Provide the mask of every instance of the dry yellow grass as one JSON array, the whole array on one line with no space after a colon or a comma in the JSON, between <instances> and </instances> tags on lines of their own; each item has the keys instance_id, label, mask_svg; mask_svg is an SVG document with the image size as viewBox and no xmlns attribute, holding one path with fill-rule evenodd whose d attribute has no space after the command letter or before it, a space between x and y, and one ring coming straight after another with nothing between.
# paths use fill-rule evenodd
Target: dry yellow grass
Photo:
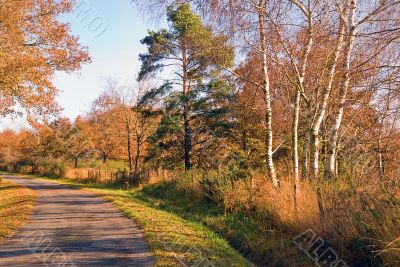
<instances>
[{"instance_id":1,"label":"dry yellow grass","mask_svg":"<svg viewBox=\"0 0 400 267\"><path fill-rule=\"evenodd\" d=\"M378 185L371 185L361 186L355 189L347 188L340 184L333 185L320 183L319 186L321 193L318 200L317 186L307 182L301 184L297 212L294 207L294 195L293 184L289 182L283 182L278 190L270 183L256 177L257 183L257 191L253 199L254 205L259 213L267 213L271 215L276 223L291 233L301 232L307 229L312 229L318 233L320 237L330 240L341 256L347 259L357 261L366 255L377 261L374 257L379 256L381 261L388 266L398 266L400 257L400 202L393 192L380 189ZM353 253L362 253L357 256Z\"/></svg>"},{"instance_id":2,"label":"dry yellow grass","mask_svg":"<svg viewBox=\"0 0 400 267\"><path fill-rule=\"evenodd\" d=\"M281 186L278 190L270 183L265 183L265 182L259 185L259 189L254 199L256 208L261 212L267 212L272 215L276 222L290 229L295 233L304 231L304 229L312 228L317 231L319 231L320 223L320 216L316 192L312 187L312 186L306 183L301 183L300 190L298 197L297 213L295 210L294 199L294 193L293 184L286 182L281 182Z\"/></svg>"},{"instance_id":3,"label":"dry yellow grass","mask_svg":"<svg viewBox=\"0 0 400 267\"><path fill-rule=\"evenodd\" d=\"M27 219L33 206L35 199L35 195L33 191L27 188L22 187L13 183L3 180L2 181L0 176L0 239L12 235L14 231L20 227Z\"/></svg>"}]
</instances>

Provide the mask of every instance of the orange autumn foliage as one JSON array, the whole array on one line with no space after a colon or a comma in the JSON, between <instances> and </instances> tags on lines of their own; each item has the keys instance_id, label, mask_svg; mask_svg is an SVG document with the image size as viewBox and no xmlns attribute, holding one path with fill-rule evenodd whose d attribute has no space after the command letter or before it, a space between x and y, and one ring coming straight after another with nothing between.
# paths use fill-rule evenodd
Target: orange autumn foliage
<instances>
[{"instance_id":1,"label":"orange autumn foliage","mask_svg":"<svg viewBox=\"0 0 400 267\"><path fill-rule=\"evenodd\" d=\"M2 0L0 6L0 114L15 113L15 106L18 105L26 110L30 114L42 115L58 111L59 107L55 102L57 90L53 84L52 79L56 71L62 71L71 72L79 69L83 63L89 62L90 58L86 48L79 45L79 39L71 34L69 25L58 20L59 16L72 11L73 0L24 0L18 1Z\"/></svg>"}]
</instances>

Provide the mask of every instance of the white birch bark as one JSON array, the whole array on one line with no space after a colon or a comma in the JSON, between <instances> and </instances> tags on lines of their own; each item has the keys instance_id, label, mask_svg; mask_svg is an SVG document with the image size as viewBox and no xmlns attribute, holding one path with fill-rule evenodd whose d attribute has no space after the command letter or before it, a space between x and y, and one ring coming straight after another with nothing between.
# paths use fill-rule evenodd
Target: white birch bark
<instances>
[{"instance_id":1,"label":"white birch bark","mask_svg":"<svg viewBox=\"0 0 400 267\"><path fill-rule=\"evenodd\" d=\"M327 162L325 172L325 178L332 179L335 175L335 170L338 141L339 131L342 122L347 93L349 88L350 82L350 71L351 57L355 39L355 35L356 29L354 19L357 6L357 0L350 0L350 8L348 20L346 24L346 36L347 34L344 54L343 71L343 78L340 85L339 90L339 102L338 109L334 117L334 122L331 128Z\"/></svg>"},{"instance_id":2,"label":"white birch bark","mask_svg":"<svg viewBox=\"0 0 400 267\"><path fill-rule=\"evenodd\" d=\"M308 59L313 45L313 33L312 28L313 26L311 10L308 8L308 38L303 55L303 59L301 67L301 70L299 78L299 87L296 93L294 109L293 121L292 136L293 134L292 146L293 154L292 152L293 160L293 164L295 179L295 183L299 183L299 167L298 144L298 127L299 123L300 109L301 91L305 92L304 91L304 80L306 75L306 71Z\"/></svg>"},{"instance_id":3,"label":"white birch bark","mask_svg":"<svg viewBox=\"0 0 400 267\"><path fill-rule=\"evenodd\" d=\"M328 104L331 91L340 53L342 49L344 41L344 37L345 23L342 16L339 16L340 20L338 34L336 43L332 59L329 63L328 70L328 81L322 93L322 99L320 105L317 106L315 113L315 117L312 124L310 131L311 138L310 139L310 158L313 178L316 179L319 177L319 144L320 140L319 135L321 124L325 116L326 110ZM346 13L347 9L344 9Z\"/></svg>"},{"instance_id":4,"label":"white birch bark","mask_svg":"<svg viewBox=\"0 0 400 267\"><path fill-rule=\"evenodd\" d=\"M309 7L308 12L308 38L303 55L303 61L301 67L301 72L299 78L299 87L296 93L294 104L294 108L292 128L292 157L294 173L294 201L295 209L297 212L298 200L298 196L300 192L299 167L298 139L298 130L300 113L301 97L301 91L305 92L304 91L304 80L306 75L306 71L308 59L310 53L312 48L313 42L313 33L312 28L313 26L311 10Z\"/></svg>"},{"instance_id":5,"label":"white birch bark","mask_svg":"<svg viewBox=\"0 0 400 267\"><path fill-rule=\"evenodd\" d=\"M299 170L298 149L298 130L300 111L300 106L301 94L299 90L297 90L295 98L295 105L293 114L292 131L292 156L294 175L294 203L295 209L297 212L298 201L299 189L300 191L299 184Z\"/></svg>"},{"instance_id":6,"label":"white birch bark","mask_svg":"<svg viewBox=\"0 0 400 267\"><path fill-rule=\"evenodd\" d=\"M300 102L301 96L300 91L297 91L295 96L294 105L293 117L292 128L292 159L293 163L294 179L296 185L299 181L299 167L298 146L298 130L300 111Z\"/></svg>"},{"instance_id":7,"label":"white birch bark","mask_svg":"<svg viewBox=\"0 0 400 267\"><path fill-rule=\"evenodd\" d=\"M264 11L265 13L266 0L260 0L259 5L259 25L260 45L260 49L262 53L262 57L263 87L264 94L266 125L266 162L268 171L273 183L275 187L279 187L279 181L277 178L276 172L273 160L273 141L272 118L272 113L270 93L270 86L268 65L267 56L267 43L265 29L265 20Z\"/></svg>"}]
</instances>

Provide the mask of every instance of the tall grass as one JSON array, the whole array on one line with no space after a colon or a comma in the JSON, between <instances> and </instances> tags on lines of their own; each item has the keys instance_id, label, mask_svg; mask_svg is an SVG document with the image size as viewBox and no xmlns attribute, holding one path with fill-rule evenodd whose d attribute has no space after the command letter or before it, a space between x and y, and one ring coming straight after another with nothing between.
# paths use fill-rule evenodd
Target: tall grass
<instances>
[{"instance_id":1,"label":"tall grass","mask_svg":"<svg viewBox=\"0 0 400 267\"><path fill-rule=\"evenodd\" d=\"M250 178L235 179L223 172L194 170L189 172L177 173L171 181L173 185L169 190L175 190L189 197L185 201L199 202L204 201L212 202L219 207L224 216L219 217L211 216L204 220L208 225L231 241L236 248L260 265L279 266L285 266L293 264L297 266L309 266L309 264L291 242L294 237L308 229L312 229L334 249L336 253L350 265L359 266L371 266L392 265L398 263L400 257L399 240L400 232L400 217L399 200L397 195L398 189L387 190L377 183L357 184L341 180L329 183L321 181L315 182L301 182L297 209L294 205L294 192L290 177L285 178L278 190L265 177L262 173L253 173Z\"/></svg>"}]
</instances>

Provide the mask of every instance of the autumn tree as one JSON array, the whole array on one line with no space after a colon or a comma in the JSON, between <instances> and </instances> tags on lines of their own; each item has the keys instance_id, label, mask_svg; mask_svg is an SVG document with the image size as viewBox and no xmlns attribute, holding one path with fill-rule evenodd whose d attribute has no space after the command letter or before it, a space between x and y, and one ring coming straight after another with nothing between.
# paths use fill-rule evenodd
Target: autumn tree
<instances>
[{"instance_id":1,"label":"autumn tree","mask_svg":"<svg viewBox=\"0 0 400 267\"><path fill-rule=\"evenodd\" d=\"M5 165L16 160L18 157L18 151L15 149L18 145L18 135L19 134L12 130L8 130L1 131L0 134L0 148L1 146L0 155L0 163Z\"/></svg>"},{"instance_id":2,"label":"autumn tree","mask_svg":"<svg viewBox=\"0 0 400 267\"><path fill-rule=\"evenodd\" d=\"M104 165L112 155L116 158L123 155L124 147L124 138L121 137L118 127L121 126L121 120L120 115L115 108L115 99L105 90L92 104L91 110L85 119L85 123L82 129L89 139L94 152L97 151Z\"/></svg>"},{"instance_id":3,"label":"autumn tree","mask_svg":"<svg viewBox=\"0 0 400 267\"><path fill-rule=\"evenodd\" d=\"M325 178L330 179L336 177L336 159L339 141L339 136L345 110L348 94L353 88L359 84L365 83L364 79L356 80L354 73L361 74L359 73L371 74L371 65L374 61L383 59L382 55L388 51L393 51L393 41L400 37L396 27L400 26L400 19L396 13L400 6L400 1L379 1L366 6L356 0L343 1L349 11L347 17L342 18L345 22L346 35L343 53L343 60L339 85L338 104L334 114L334 122L331 127L330 134L329 150L325 173ZM393 58L386 61L375 64L375 69L385 69L390 71L395 65L391 65L392 60L399 57L393 53ZM374 42L379 35L380 45ZM368 55L362 55L358 53L365 53L365 51L369 51ZM364 37L361 42L360 36ZM358 57L354 58L355 53ZM341 13L340 16L346 16Z\"/></svg>"},{"instance_id":4,"label":"autumn tree","mask_svg":"<svg viewBox=\"0 0 400 267\"><path fill-rule=\"evenodd\" d=\"M80 116L76 118L67 131L63 132L64 146L65 153L64 156L67 159L73 161L73 166L78 169L78 161L91 156L92 145L89 138L84 130L85 128L85 119Z\"/></svg>"},{"instance_id":5,"label":"autumn tree","mask_svg":"<svg viewBox=\"0 0 400 267\"><path fill-rule=\"evenodd\" d=\"M147 137L154 131L155 121L158 119L150 114L151 104L147 103L149 105L144 105L140 101L144 94L149 91L149 83L145 82L141 82L132 86L119 84L117 80L109 79L107 83L106 89L103 94L103 98L108 98L107 104L103 107L109 111L106 116L112 116L113 127L116 137L124 140L124 154L129 166L129 170L134 172L136 174L140 174L140 166L141 158L144 154L144 146L147 141Z\"/></svg>"},{"instance_id":6,"label":"autumn tree","mask_svg":"<svg viewBox=\"0 0 400 267\"><path fill-rule=\"evenodd\" d=\"M129 88L128 86L123 86L119 84L116 80L110 78L107 82L106 88L102 96L103 98L108 100L103 107L106 111L108 110L107 116L112 116L113 126L115 138L119 138L124 140L124 150L129 167L129 171L133 171L133 158L132 153L133 141L135 129L135 122L136 120L135 115L132 109L135 101L133 88ZM105 124L104 127L108 127Z\"/></svg>"},{"instance_id":7,"label":"autumn tree","mask_svg":"<svg viewBox=\"0 0 400 267\"><path fill-rule=\"evenodd\" d=\"M71 12L74 2L69 0L63 1L31 0L18 1L8 0L2 0L0 6L0 114L4 115L15 112L14 106L18 105L26 110L30 114L37 114L41 115L58 111L59 109L55 101L57 90L53 84L52 79L56 71L62 71L71 72L79 69L82 64L90 61L87 49L79 44L79 39L71 34L69 25L58 20L61 15Z\"/></svg>"},{"instance_id":8,"label":"autumn tree","mask_svg":"<svg viewBox=\"0 0 400 267\"><path fill-rule=\"evenodd\" d=\"M141 164L146 155L147 151L148 138L155 132L159 121L159 112L157 112L155 105L156 103L152 101L150 102L144 99L146 94L151 91L151 84L147 81L143 81L138 83L134 90L132 106L130 106L131 111L134 115L134 122L133 120L134 128L133 139L135 143L134 171L136 175L139 175L141 171Z\"/></svg>"}]
</instances>

